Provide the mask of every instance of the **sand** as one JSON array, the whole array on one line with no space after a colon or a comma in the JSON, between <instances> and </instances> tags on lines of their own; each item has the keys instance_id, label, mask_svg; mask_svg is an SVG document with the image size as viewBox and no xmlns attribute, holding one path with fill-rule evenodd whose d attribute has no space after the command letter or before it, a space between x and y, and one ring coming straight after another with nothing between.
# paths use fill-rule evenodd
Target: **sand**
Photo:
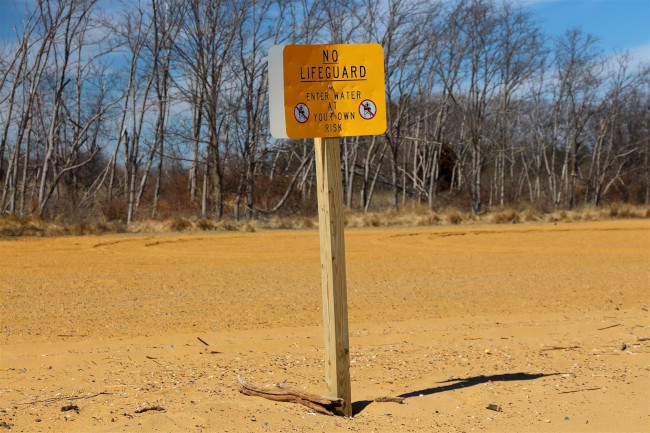
<instances>
[{"instance_id":1,"label":"sand","mask_svg":"<svg viewBox=\"0 0 650 433\"><path fill-rule=\"evenodd\" d=\"M642 220L575 223L346 230L353 419L313 414L304 406L242 395L236 390L237 374L256 385L271 385L286 380L289 386L316 393L325 393L318 231L286 231L0 239L0 431L25 432L298 432L649 432L650 420L650 221ZM404 404L373 401L380 396L403 396Z\"/></svg>"}]
</instances>

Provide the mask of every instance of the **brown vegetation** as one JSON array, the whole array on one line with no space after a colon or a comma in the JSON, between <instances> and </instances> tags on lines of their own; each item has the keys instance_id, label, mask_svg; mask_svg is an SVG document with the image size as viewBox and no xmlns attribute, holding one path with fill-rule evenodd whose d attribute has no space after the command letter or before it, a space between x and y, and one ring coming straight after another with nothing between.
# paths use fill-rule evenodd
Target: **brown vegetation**
<instances>
[{"instance_id":1,"label":"brown vegetation","mask_svg":"<svg viewBox=\"0 0 650 433\"><path fill-rule=\"evenodd\" d=\"M289 217L274 217L266 219L248 220L223 219L219 221L202 218L189 218L177 216L170 219L137 221L128 226L120 222L108 221L90 223L85 221L73 223L50 222L34 217L19 217L13 216L0 217L0 237L36 236L97 235L112 233L151 233L221 231L255 232L261 230L291 230L314 229L318 227L318 218L301 216ZM383 227L404 227L487 224L514 224L536 222L569 222L592 221L615 219L629 219L650 218L650 207L625 204L614 204L604 208L585 206L572 211L561 210L548 213L543 213L529 208L518 210L510 208L486 213L477 216L469 212L463 212L453 207L436 212L421 208L398 211L374 212L362 213L348 210L345 215L345 227L350 228Z\"/></svg>"}]
</instances>

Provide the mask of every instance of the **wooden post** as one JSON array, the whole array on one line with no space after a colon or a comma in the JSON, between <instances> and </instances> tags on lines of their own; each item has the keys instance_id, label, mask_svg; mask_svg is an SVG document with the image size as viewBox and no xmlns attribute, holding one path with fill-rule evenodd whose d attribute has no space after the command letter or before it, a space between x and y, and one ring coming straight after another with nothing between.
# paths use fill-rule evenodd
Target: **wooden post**
<instances>
[{"instance_id":1,"label":"wooden post","mask_svg":"<svg viewBox=\"0 0 650 433\"><path fill-rule=\"evenodd\" d=\"M345 254L344 239L344 219L342 203L342 188L339 138L314 138L317 185L322 285L323 307L325 374L329 397L342 398L346 402L343 411L346 416L352 416L348 323Z\"/></svg>"}]
</instances>

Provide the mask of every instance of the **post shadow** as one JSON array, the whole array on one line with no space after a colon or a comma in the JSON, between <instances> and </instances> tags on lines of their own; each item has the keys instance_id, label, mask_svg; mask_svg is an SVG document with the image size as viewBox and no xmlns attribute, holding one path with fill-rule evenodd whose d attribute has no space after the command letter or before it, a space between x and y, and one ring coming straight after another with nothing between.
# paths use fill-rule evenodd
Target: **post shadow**
<instances>
[{"instance_id":1,"label":"post shadow","mask_svg":"<svg viewBox=\"0 0 650 433\"><path fill-rule=\"evenodd\" d=\"M447 384L404 393L397 396L407 399L412 397L432 395L441 392L446 392L490 382L503 382L516 381L533 380L544 377L558 375L563 373L527 373L519 372L517 373L511 373L491 375L487 376L483 375L465 378L454 378L436 383L443 384ZM353 416L361 413L366 407L372 403L372 400L363 400L352 403Z\"/></svg>"}]
</instances>

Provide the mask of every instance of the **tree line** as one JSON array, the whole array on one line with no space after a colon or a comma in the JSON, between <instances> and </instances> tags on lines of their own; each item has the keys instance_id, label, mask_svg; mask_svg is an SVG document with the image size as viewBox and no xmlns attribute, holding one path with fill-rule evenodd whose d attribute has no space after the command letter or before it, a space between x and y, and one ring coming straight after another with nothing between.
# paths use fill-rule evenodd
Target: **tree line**
<instances>
[{"instance_id":1,"label":"tree line","mask_svg":"<svg viewBox=\"0 0 650 433\"><path fill-rule=\"evenodd\" d=\"M613 201L650 204L650 65L634 65L626 52L605 57L595 38L574 27L558 38L545 37L532 14L511 1L469 0L445 1L423 0L145 0L115 4L103 0L36 0L23 10L13 38L0 41L0 213L47 218L104 218L130 221L176 214L216 219L239 218L314 211L314 177L313 146L309 140L277 140L269 135L267 56L270 45L375 42L384 46L388 131L379 136L341 138L344 203L350 209L365 211L384 206L396 209L416 203L434 210L452 204L479 212L524 203L543 210L570 209L585 202L597 205Z\"/></svg>"}]
</instances>

